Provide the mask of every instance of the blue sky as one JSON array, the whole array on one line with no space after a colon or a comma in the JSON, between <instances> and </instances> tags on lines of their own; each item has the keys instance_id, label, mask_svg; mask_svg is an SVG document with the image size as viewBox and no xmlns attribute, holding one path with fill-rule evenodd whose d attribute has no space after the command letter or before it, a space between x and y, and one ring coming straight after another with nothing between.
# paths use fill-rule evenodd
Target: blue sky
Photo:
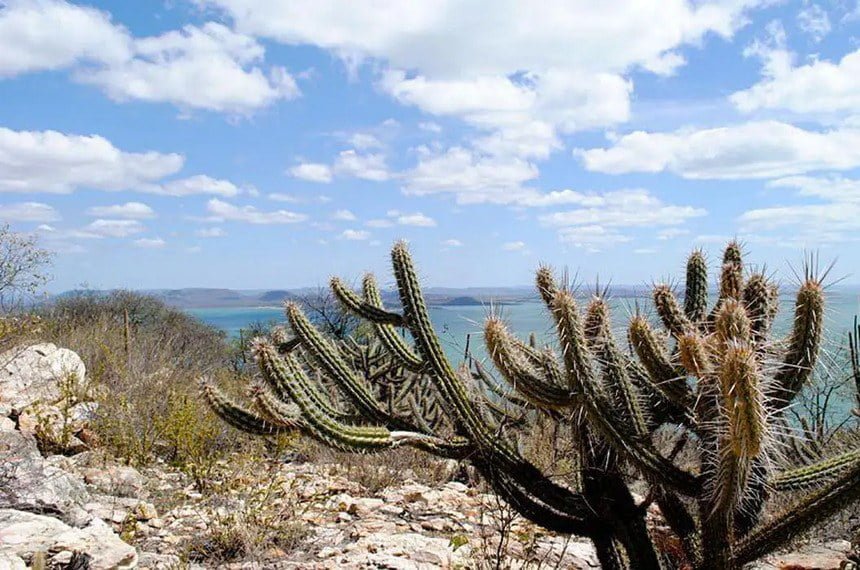
<instances>
[{"instance_id":1,"label":"blue sky","mask_svg":"<svg viewBox=\"0 0 860 570\"><path fill-rule=\"evenodd\" d=\"M581 278L636 284L679 273L686 251L703 246L715 261L722 243L736 235L744 241L751 257L784 275L810 249L838 262L834 273L858 283L860 212L860 5L855 1L651 0L496 2L441 0L341 2L330 0L220 0L74 3L55 0L0 0L0 218L20 231L37 232L43 244L57 252L52 291L80 286L150 288L196 286L247 288L297 287L320 283L334 273L353 278L370 269L388 277L387 250L394 239L409 239L428 285L526 285L539 261L577 270Z\"/></svg>"}]
</instances>

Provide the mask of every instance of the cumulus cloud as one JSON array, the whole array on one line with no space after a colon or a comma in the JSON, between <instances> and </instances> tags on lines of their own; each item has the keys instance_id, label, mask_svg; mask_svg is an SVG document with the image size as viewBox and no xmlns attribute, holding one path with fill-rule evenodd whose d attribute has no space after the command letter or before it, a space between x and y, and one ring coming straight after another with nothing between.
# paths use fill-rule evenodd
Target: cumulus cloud
<instances>
[{"instance_id":1,"label":"cumulus cloud","mask_svg":"<svg viewBox=\"0 0 860 570\"><path fill-rule=\"evenodd\" d=\"M153 238L143 238L135 240L133 243L135 247L147 249L159 249L165 247L167 243L163 239L159 237Z\"/></svg>"},{"instance_id":2,"label":"cumulus cloud","mask_svg":"<svg viewBox=\"0 0 860 570\"><path fill-rule=\"evenodd\" d=\"M303 163L289 169L288 172L293 177L308 181L320 183L327 183L331 182L333 177L331 169L328 165L317 163Z\"/></svg>"},{"instance_id":3,"label":"cumulus cloud","mask_svg":"<svg viewBox=\"0 0 860 570\"><path fill-rule=\"evenodd\" d=\"M194 232L197 237L206 238L213 238L222 237L226 236L226 232L222 228L218 227L214 227L210 228L206 228L200 229Z\"/></svg>"},{"instance_id":4,"label":"cumulus cloud","mask_svg":"<svg viewBox=\"0 0 860 570\"><path fill-rule=\"evenodd\" d=\"M356 216L350 211L346 209L342 209L334 212L331 217L335 220L342 221L352 221L356 220Z\"/></svg>"},{"instance_id":5,"label":"cumulus cloud","mask_svg":"<svg viewBox=\"0 0 860 570\"><path fill-rule=\"evenodd\" d=\"M213 197L207 204L207 210L210 215L209 221L239 221L258 225L281 224L287 224L301 222L307 219L306 215L284 210L279 210L266 212L249 205L243 206L238 206Z\"/></svg>"},{"instance_id":6,"label":"cumulus cloud","mask_svg":"<svg viewBox=\"0 0 860 570\"><path fill-rule=\"evenodd\" d=\"M178 173L183 168L184 158L181 154L150 151L142 152L124 152L102 136L67 134L55 131L16 131L0 126L0 192L68 194L80 189L111 191L128 191L175 196L185 196L195 194L212 194L228 197L240 194L240 189L230 182L203 175L171 180L165 180Z\"/></svg>"},{"instance_id":7,"label":"cumulus cloud","mask_svg":"<svg viewBox=\"0 0 860 570\"><path fill-rule=\"evenodd\" d=\"M750 112L762 109L783 109L798 113L853 113L860 109L860 49L850 52L836 62L823 59L817 59L805 65L794 66L791 62L791 55L783 49L777 48L765 54L771 63L763 69L763 79L752 87L732 94L729 99L742 111Z\"/></svg>"},{"instance_id":8,"label":"cumulus cloud","mask_svg":"<svg viewBox=\"0 0 860 570\"><path fill-rule=\"evenodd\" d=\"M122 62L95 69L83 68L75 74L79 80L102 87L110 98L120 101L135 100L170 103L181 107L246 114L266 106L279 99L291 99L299 96L299 89L293 77L283 67L274 67L266 71L253 64L263 59L264 49L254 38L235 32L221 24L209 22L200 27L188 25L177 31L171 31L159 36L134 40L134 57Z\"/></svg>"},{"instance_id":9,"label":"cumulus cloud","mask_svg":"<svg viewBox=\"0 0 860 570\"><path fill-rule=\"evenodd\" d=\"M340 234L341 238L352 241L361 241L366 240L370 237L370 233L363 230L359 230L347 229Z\"/></svg>"},{"instance_id":10,"label":"cumulus cloud","mask_svg":"<svg viewBox=\"0 0 860 570\"><path fill-rule=\"evenodd\" d=\"M9 222L53 222L61 219L59 213L51 206L47 204L36 202L22 202L24 203L0 204L0 219Z\"/></svg>"},{"instance_id":11,"label":"cumulus cloud","mask_svg":"<svg viewBox=\"0 0 860 570\"><path fill-rule=\"evenodd\" d=\"M121 151L105 138L98 136L67 135L56 131L16 131L0 126L0 192L30 192L69 193L78 188L89 188L101 190L137 190L150 188L158 181L177 172L182 168L184 160L180 154L165 154L151 151L140 153Z\"/></svg>"},{"instance_id":12,"label":"cumulus cloud","mask_svg":"<svg viewBox=\"0 0 860 570\"><path fill-rule=\"evenodd\" d=\"M767 238L770 231L772 238L786 244L815 245L856 240L860 229L860 180L843 178L839 176L817 177L795 176L769 182L768 187L782 191L793 190L795 195L806 200L815 199L812 203L806 202L752 209L739 216L740 227L745 231L756 232Z\"/></svg>"},{"instance_id":13,"label":"cumulus cloud","mask_svg":"<svg viewBox=\"0 0 860 570\"><path fill-rule=\"evenodd\" d=\"M557 228L562 241L591 250L602 249L607 246L630 241L630 237L623 233L624 229L631 228L679 226L693 218L704 216L707 212L701 208L667 204L646 190L638 189L613 191L604 193L579 193L579 208L546 214L539 218L544 225Z\"/></svg>"},{"instance_id":14,"label":"cumulus cloud","mask_svg":"<svg viewBox=\"0 0 860 570\"><path fill-rule=\"evenodd\" d=\"M360 154L355 150L351 149L340 152L334 164L334 171L339 175L358 178L373 181L387 181L391 176L387 168L384 155L379 153Z\"/></svg>"},{"instance_id":15,"label":"cumulus cloud","mask_svg":"<svg viewBox=\"0 0 860 570\"><path fill-rule=\"evenodd\" d=\"M776 121L760 121L725 127L704 129L685 129L666 133L638 131L619 137L611 147L573 151L580 157L588 170L612 174L639 172L653 173L667 171L691 179L726 179L771 178L822 170L847 170L860 166L860 129L842 128L823 131L813 131Z\"/></svg>"},{"instance_id":16,"label":"cumulus cloud","mask_svg":"<svg viewBox=\"0 0 860 570\"><path fill-rule=\"evenodd\" d=\"M92 207L87 210L88 215L96 217L109 217L135 219L145 219L155 217L155 213L153 209L144 203L138 202L126 202L128 203L105 206L98 206Z\"/></svg>"},{"instance_id":17,"label":"cumulus cloud","mask_svg":"<svg viewBox=\"0 0 860 570\"><path fill-rule=\"evenodd\" d=\"M139 221L135 220L101 219L97 219L84 227L82 232L72 237L110 237L121 238L143 232L146 228Z\"/></svg>"},{"instance_id":18,"label":"cumulus cloud","mask_svg":"<svg viewBox=\"0 0 860 570\"><path fill-rule=\"evenodd\" d=\"M806 6L798 13L797 20L799 28L811 38L813 42L819 42L831 32L831 23L827 11L817 4L811 4Z\"/></svg>"},{"instance_id":19,"label":"cumulus cloud","mask_svg":"<svg viewBox=\"0 0 860 570\"><path fill-rule=\"evenodd\" d=\"M502 249L506 251L526 251L526 246L525 242L521 241L513 241L511 242L507 242L502 245Z\"/></svg>"},{"instance_id":20,"label":"cumulus cloud","mask_svg":"<svg viewBox=\"0 0 860 570\"><path fill-rule=\"evenodd\" d=\"M396 216L396 220L399 225L403 225L423 227L436 227L436 221L420 212L410 214L399 214Z\"/></svg>"},{"instance_id":21,"label":"cumulus cloud","mask_svg":"<svg viewBox=\"0 0 860 570\"><path fill-rule=\"evenodd\" d=\"M453 239L448 239L443 241L442 244L446 247L454 248L457 247L461 247L463 244L460 240L451 238Z\"/></svg>"},{"instance_id":22,"label":"cumulus cloud","mask_svg":"<svg viewBox=\"0 0 860 570\"><path fill-rule=\"evenodd\" d=\"M111 22L110 15L98 10L61 1L45 0L7 0L0 5L0 78L35 71L59 69L83 62L109 64L125 61L132 55L131 37L125 29Z\"/></svg>"}]
</instances>

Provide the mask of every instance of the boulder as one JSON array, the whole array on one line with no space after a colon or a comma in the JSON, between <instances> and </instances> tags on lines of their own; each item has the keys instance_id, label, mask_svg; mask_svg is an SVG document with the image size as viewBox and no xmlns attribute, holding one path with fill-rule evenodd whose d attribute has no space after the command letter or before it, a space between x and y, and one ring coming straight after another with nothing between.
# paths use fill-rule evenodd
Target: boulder
<instances>
[{"instance_id":1,"label":"boulder","mask_svg":"<svg viewBox=\"0 0 860 570\"><path fill-rule=\"evenodd\" d=\"M41 456L33 436L17 431L0 431L0 457L4 458L0 466L0 508L10 508L58 516L70 524L78 525L85 524L90 518L82 507L90 498L82 479L48 463Z\"/></svg>"},{"instance_id":2,"label":"boulder","mask_svg":"<svg viewBox=\"0 0 860 570\"><path fill-rule=\"evenodd\" d=\"M0 355L0 401L12 407L17 413L37 401L54 405L64 397L64 391L75 393L85 379L86 369L82 360L75 352L49 343L44 343L23 347L13 348Z\"/></svg>"},{"instance_id":3,"label":"boulder","mask_svg":"<svg viewBox=\"0 0 860 570\"><path fill-rule=\"evenodd\" d=\"M49 565L66 564L75 557L87 559L91 570L128 569L137 567L137 553L135 549L124 542L101 519L93 519L88 526L79 529L71 527L57 519L32 513L7 509L0 509L0 553L29 559L36 552L47 552Z\"/></svg>"}]
</instances>

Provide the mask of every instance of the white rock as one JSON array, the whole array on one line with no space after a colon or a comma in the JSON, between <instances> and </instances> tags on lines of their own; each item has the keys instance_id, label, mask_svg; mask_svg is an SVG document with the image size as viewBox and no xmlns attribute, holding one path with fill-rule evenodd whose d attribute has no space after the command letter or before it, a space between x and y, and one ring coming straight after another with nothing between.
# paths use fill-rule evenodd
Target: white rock
<instances>
[{"instance_id":1,"label":"white rock","mask_svg":"<svg viewBox=\"0 0 860 570\"><path fill-rule=\"evenodd\" d=\"M56 346L50 342L23 347L17 347L0 354L0 400L19 412L36 401L41 401L51 404L58 402L62 398L64 389L76 390L85 379L86 369L82 360L74 351Z\"/></svg>"},{"instance_id":2,"label":"white rock","mask_svg":"<svg viewBox=\"0 0 860 570\"><path fill-rule=\"evenodd\" d=\"M135 549L124 542L100 519L95 519L88 525L81 529L72 528L61 521L50 517L8 509L0 509L0 553L28 558L37 551L58 552L68 551L86 554L90 557L90 570L130 569L137 567L137 554Z\"/></svg>"}]
</instances>

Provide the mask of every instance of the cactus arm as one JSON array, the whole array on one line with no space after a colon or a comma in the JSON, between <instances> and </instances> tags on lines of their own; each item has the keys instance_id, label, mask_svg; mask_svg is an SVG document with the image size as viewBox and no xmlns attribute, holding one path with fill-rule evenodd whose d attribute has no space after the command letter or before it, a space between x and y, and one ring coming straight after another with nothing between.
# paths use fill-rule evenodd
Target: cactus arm
<instances>
[{"instance_id":1,"label":"cactus arm","mask_svg":"<svg viewBox=\"0 0 860 570\"><path fill-rule=\"evenodd\" d=\"M661 320L668 331L675 337L681 336L693 328L692 322L687 317L677 300L669 285L662 284L654 287L652 296L656 310Z\"/></svg>"},{"instance_id":2,"label":"cactus arm","mask_svg":"<svg viewBox=\"0 0 860 570\"><path fill-rule=\"evenodd\" d=\"M357 377L338 353L335 347L317 331L296 304L291 303L287 305L286 313L292 328L301 341L304 348L335 382L338 387L362 415L368 419L377 423L389 423L392 419L386 411L382 408L369 391L366 385ZM396 422L397 427L406 427Z\"/></svg>"},{"instance_id":3,"label":"cactus arm","mask_svg":"<svg viewBox=\"0 0 860 570\"><path fill-rule=\"evenodd\" d=\"M754 273L747 281L743 290L743 302L752 324L753 339L757 342L762 341L767 335L771 327L773 314L771 310L772 304L776 301L773 297L775 292L763 273Z\"/></svg>"},{"instance_id":4,"label":"cactus arm","mask_svg":"<svg viewBox=\"0 0 860 570\"><path fill-rule=\"evenodd\" d=\"M514 405L521 407L529 407L530 403L516 395L512 389L505 389L502 385L497 382L478 360L474 360L473 363L474 368L473 379L479 380L491 393Z\"/></svg>"},{"instance_id":5,"label":"cactus arm","mask_svg":"<svg viewBox=\"0 0 860 570\"><path fill-rule=\"evenodd\" d=\"M688 415L692 400L692 393L682 371L673 366L665 349L664 344L651 327L644 317L637 315L631 321L628 328L630 342L640 361L647 371L650 384L656 392L660 394L673 405L682 410Z\"/></svg>"},{"instance_id":6,"label":"cactus arm","mask_svg":"<svg viewBox=\"0 0 860 570\"><path fill-rule=\"evenodd\" d=\"M604 381L616 407L628 423L632 424L634 432L641 437L645 437L649 434L648 423L642 404L642 399L631 381L626 360L616 344L610 328L610 317L608 305L604 299L597 297L590 302L586 310L585 336L603 371Z\"/></svg>"},{"instance_id":7,"label":"cactus arm","mask_svg":"<svg viewBox=\"0 0 860 570\"><path fill-rule=\"evenodd\" d=\"M860 500L860 462L857 462L825 487L809 495L780 516L774 517L773 521L760 526L738 543L735 549L735 560L740 565L754 561L784 545L794 537L829 517L835 512Z\"/></svg>"},{"instance_id":8,"label":"cactus arm","mask_svg":"<svg viewBox=\"0 0 860 570\"><path fill-rule=\"evenodd\" d=\"M777 410L782 410L791 403L811 375L816 362L820 346L824 323L824 298L823 289L819 281L809 278L801 286L797 294L793 327L788 340L788 347L781 366L774 377L774 388L769 395Z\"/></svg>"},{"instance_id":9,"label":"cactus arm","mask_svg":"<svg viewBox=\"0 0 860 570\"><path fill-rule=\"evenodd\" d=\"M293 426L279 425L268 421L233 402L208 380L201 381L202 395L214 413L231 426L242 431L255 435L267 436L300 431L303 426L300 422Z\"/></svg>"},{"instance_id":10,"label":"cactus arm","mask_svg":"<svg viewBox=\"0 0 860 570\"><path fill-rule=\"evenodd\" d=\"M684 313L691 322L701 322L707 314L708 294L708 283L707 266L702 250L694 250L689 257L686 266L686 274L684 304Z\"/></svg>"},{"instance_id":11,"label":"cactus arm","mask_svg":"<svg viewBox=\"0 0 860 570\"><path fill-rule=\"evenodd\" d=\"M596 382L591 367L590 356L587 352L584 331L577 312L574 298L568 291L559 291L553 303L553 313L557 326L569 382L572 389L582 394L581 403L585 409L589 423L617 450L625 455L648 478L688 495L695 494L699 491L699 483L697 479L660 455L647 439L638 437L622 424Z\"/></svg>"},{"instance_id":12,"label":"cactus arm","mask_svg":"<svg viewBox=\"0 0 860 570\"><path fill-rule=\"evenodd\" d=\"M330 281L330 288L335 296L344 308L358 316L374 323L386 324L394 326L402 326L403 322L402 316L396 313L390 312L366 302L353 291L345 285L341 279L337 277L332 277Z\"/></svg>"},{"instance_id":13,"label":"cactus arm","mask_svg":"<svg viewBox=\"0 0 860 570\"><path fill-rule=\"evenodd\" d=\"M260 386L254 390L253 397L254 404L264 419L270 422L288 427L297 427L300 423L300 411L296 406L285 403L278 399L265 387Z\"/></svg>"},{"instance_id":14,"label":"cactus arm","mask_svg":"<svg viewBox=\"0 0 860 570\"><path fill-rule=\"evenodd\" d=\"M826 459L817 463L783 472L770 481L770 487L778 492L799 490L817 487L830 481L836 476L860 461L860 450L852 450Z\"/></svg>"},{"instance_id":15,"label":"cactus arm","mask_svg":"<svg viewBox=\"0 0 860 570\"><path fill-rule=\"evenodd\" d=\"M374 329L376 335L389 352L395 356L407 369L417 372L421 371L424 364L422 360L402 338L394 326L383 323L373 323ZM381 295L373 275L369 274L363 278L363 290L365 302L382 310L383 304Z\"/></svg>"},{"instance_id":16,"label":"cactus arm","mask_svg":"<svg viewBox=\"0 0 860 570\"><path fill-rule=\"evenodd\" d=\"M557 410L566 408L574 404L574 398L570 391L548 383L536 373L527 358L518 350L518 346L513 342L513 338L501 320L492 317L487 319L484 329L485 342L489 353L496 367L508 383L524 398L536 407Z\"/></svg>"}]
</instances>

